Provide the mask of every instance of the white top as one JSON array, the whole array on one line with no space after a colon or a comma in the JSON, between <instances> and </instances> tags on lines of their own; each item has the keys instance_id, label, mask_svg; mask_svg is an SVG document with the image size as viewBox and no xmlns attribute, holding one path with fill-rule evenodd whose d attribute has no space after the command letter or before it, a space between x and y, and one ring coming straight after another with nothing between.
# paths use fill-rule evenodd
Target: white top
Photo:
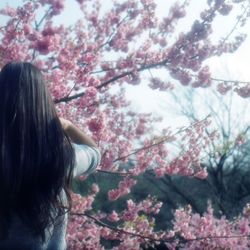
<instances>
[{"instance_id":1,"label":"white top","mask_svg":"<svg viewBox=\"0 0 250 250\"><path fill-rule=\"evenodd\" d=\"M0 240L0 249L11 250L19 249L32 250L65 250L67 249L65 237L66 237L66 231L68 219L68 215L66 214L57 219L55 226L51 227L46 230L46 239L45 243L42 243L40 238L36 238L32 237L29 230L16 215L13 215L10 229L9 238L3 241ZM74 177L77 177L82 174L89 174L93 172L99 164L101 159L101 155L98 148L92 147L85 145L80 145L72 143L75 150L76 162L73 174ZM66 202L66 196L64 190L61 194L63 200L64 198Z\"/></svg>"},{"instance_id":2,"label":"white top","mask_svg":"<svg viewBox=\"0 0 250 250\"><path fill-rule=\"evenodd\" d=\"M101 156L99 149L95 147L91 147L86 145L81 145L72 143L73 146L75 150L76 160L76 165L74 169L73 176L76 177L77 177L82 174L89 174L95 171L96 167L100 164Z\"/></svg>"}]
</instances>

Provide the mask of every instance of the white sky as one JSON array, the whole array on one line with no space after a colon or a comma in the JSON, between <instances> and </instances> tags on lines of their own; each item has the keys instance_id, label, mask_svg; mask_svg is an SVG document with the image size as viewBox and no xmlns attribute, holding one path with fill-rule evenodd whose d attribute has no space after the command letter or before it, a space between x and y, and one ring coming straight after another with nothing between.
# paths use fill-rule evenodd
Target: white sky
<instances>
[{"instance_id":1,"label":"white sky","mask_svg":"<svg viewBox=\"0 0 250 250\"><path fill-rule=\"evenodd\" d=\"M153 112L164 116L165 118L162 126L180 126L184 123L187 123L182 118L174 116L173 112L169 112L169 107L167 104L169 99L169 95L165 93L157 91L153 91L144 84L140 84L139 86L132 86L128 85L127 90L127 98L132 101L132 104L135 110L140 110L143 112ZM250 80L249 60L250 56L250 47L249 38L248 38L236 53L224 55L221 57L212 58L207 61L214 78L233 79L246 81ZM179 26L179 30L188 30L194 19L199 18L199 13L206 5L206 0L192 0L187 10L187 17L183 19ZM69 25L75 22L81 14L79 7L75 0L66 0L66 7L62 15L57 18L57 22L67 24ZM218 18L214 30L214 38L216 39L227 35L235 24L235 14L225 18ZM158 6L158 13L159 17L168 14L169 6L176 1L174 0L155 0ZM11 6L17 6L23 1L19 0L1 0L0 5L0 9L7 4ZM249 101L241 98L235 97L237 100L237 110L244 109L245 105ZM205 97L209 90L203 89L198 92ZM250 30L249 22L244 28L244 32ZM105 3L107 7L111 4L111 0L106 0ZM249 123L250 121L247 116L245 117Z\"/></svg>"}]
</instances>

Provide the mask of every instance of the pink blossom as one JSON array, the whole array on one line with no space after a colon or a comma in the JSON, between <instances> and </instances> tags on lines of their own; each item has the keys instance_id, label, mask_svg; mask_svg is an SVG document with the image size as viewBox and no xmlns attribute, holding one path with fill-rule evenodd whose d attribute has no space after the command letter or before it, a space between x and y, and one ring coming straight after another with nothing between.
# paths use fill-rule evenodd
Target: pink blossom
<instances>
[{"instance_id":1,"label":"pink blossom","mask_svg":"<svg viewBox=\"0 0 250 250\"><path fill-rule=\"evenodd\" d=\"M228 4L224 4L226 3L222 4L222 5L219 10L218 10L221 15L228 15L231 11L233 7L232 5Z\"/></svg>"},{"instance_id":2,"label":"pink blossom","mask_svg":"<svg viewBox=\"0 0 250 250\"><path fill-rule=\"evenodd\" d=\"M14 17L16 14L17 9L16 11L16 9L9 6L4 7L6 8L0 10L0 14L5 15L9 15L7 16Z\"/></svg>"},{"instance_id":3,"label":"pink blossom","mask_svg":"<svg viewBox=\"0 0 250 250\"><path fill-rule=\"evenodd\" d=\"M26 24L23 26L23 28L25 35L30 34L30 33L32 29L30 25Z\"/></svg>"},{"instance_id":4,"label":"pink blossom","mask_svg":"<svg viewBox=\"0 0 250 250\"><path fill-rule=\"evenodd\" d=\"M223 95L225 95L228 91L232 89L232 86L228 85L230 84L223 83L219 83L217 86L217 90Z\"/></svg>"},{"instance_id":5,"label":"pink blossom","mask_svg":"<svg viewBox=\"0 0 250 250\"><path fill-rule=\"evenodd\" d=\"M240 146L246 142L246 137L244 135L240 134L241 135L238 135L235 141L235 145L238 146Z\"/></svg>"},{"instance_id":6,"label":"pink blossom","mask_svg":"<svg viewBox=\"0 0 250 250\"><path fill-rule=\"evenodd\" d=\"M96 119L90 119L92 120L88 121L88 126L90 131L95 132L100 132L103 127L103 124L99 123L100 122Z\"/></svg>"},{"instance_id":7,"label":"pink blossom","mask_svg":"<svg viewBox=\"0 0 250 250\"><path fill-rule=\"evenodd\" d=\"M108 192L108 196L109 200L113 201L117 200L120 196L120 194L119 190L111 190Z\"/></svg>"},{"instance_id":8,"label":"pink blossom","mask_svg":"<svg viewBox=\"0 0 250 250\"><path fill-rule=\"evenodd\" d=\"M126 178L120 182L117 189L110 190L108 193L109 199L111 200L115 200L129 193L132 186L134 186L136 184L136 180L130 178Z\"/></svg>"},{"instance_id":9,"label":"pink blossom","mask_svg":"<svg viewBox=\"0 0 250 250\"><path fill-rule=\"evenodd\" d=\"M200 171L196 173L195 173L194 177L196 177L200 179L205 179L208 175L207 171L205 170L201 171Z\"/></svg>"},{"instance_id":10,"label":"pink blossom","mask_svg":"<svg viewBox=\"0 0 250 250\"><path fill-rule=\"evenodd\" d=\"M87 179L87 176L85 175L81 175L77 178L82 181L83 181Z\"/></svg>"},{"instance_id":11,"label":"pink blossom","mask_svg":"<svg viewBox=\"0 0 250 250\"><path fill-rule=\"evenodd\" d=\"M59 15L64 8L64 0L41 0L39 1L43 4L49 4L51 5L53 9L52 14L55 15Z\"/></svg>"},{"instance_id":12,"label":"pink blossom","mask_svg":"<svg viewBox=\"0 0 250 250\"><path fill-rule=\"evenodd\" d=\"M240 96L244 98L246 98L250 96L250 86L248 85L244 85L246 86L235 88L235 89L234 91Z\"/></svg>"},{"instance_id":13,"label":"pink blossom","mask_svg":"<svg viewBox=\"0 0 250 250\"><path fill-rule=\"evenodd\" d=\"M96 194L97 193L99 192L99 186L96 184L92 184L92 192Z\"/></svg>"},{"instance_id":14,"label":"pink blossom","mask_svg":"<svg viewBox=\"0 0 250 250\"><path fill-rule=\"evenodd\" d=\"M112 211L112 212L108 217L109 220L114 222L119 221L119 217L117 213L114 211Z\"/></svg>"},{"instance_id":15,"label":"pink blossom","mask_svg":"<svg viewBox=\"0 0 250 250\"><path fill-rule=\"evenodd\" d=\"M198 81L192 84L193 87L209 87L211 84L211 76L209 71L209 67L207 66L204 67L199 71L198 76Z\"/></svg>"},{"instance_id":16,"label":"pink blossom","mask_svg":"<svg viewBox=\"0 0 250 250\"><path fill-rule=\"evenodd\" d=\"M165 169L160 167L161 168L155 168L154 171L157 177L162 177L167 173Z\"/></svg>"}]
</instances>

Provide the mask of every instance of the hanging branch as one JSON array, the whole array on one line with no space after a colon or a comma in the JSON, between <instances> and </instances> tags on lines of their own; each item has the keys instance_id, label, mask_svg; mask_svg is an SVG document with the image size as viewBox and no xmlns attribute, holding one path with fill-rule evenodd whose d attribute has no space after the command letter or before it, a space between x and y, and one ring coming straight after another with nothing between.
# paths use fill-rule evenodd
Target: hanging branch
<instances>
[{"instance_id":1,"label":"hanging branch","mask_svg":"<svg viewBox=\"0 0 250 250\"><path fill-rule=\"evenodd\" d=\"M179 245L188 243L192 241L212 240L219 239L223 239L242 238L249 238L250 236L250 235L238 235L218 236L213 236L201 237L186 239L179 235L177 236L166 239L155 239L157 238L147 236L137 233L130 232L125 230L108 224L87 213L81 213L73 212L69 214L72 216L83 216L87 217L91 220L96 224L102 227L104 227L116 232L129 235L133 237L141 238L142 239L146 241L152 242L156 244L163 243L170 243L176 241L178 241Z\"/></svg>"}]
</instances>

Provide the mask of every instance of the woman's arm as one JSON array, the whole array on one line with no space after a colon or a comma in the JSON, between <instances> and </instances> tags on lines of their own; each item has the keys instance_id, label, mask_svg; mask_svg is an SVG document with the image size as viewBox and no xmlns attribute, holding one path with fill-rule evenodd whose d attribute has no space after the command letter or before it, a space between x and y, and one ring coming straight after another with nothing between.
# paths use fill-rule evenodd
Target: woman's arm
<instances>
[{"instance_id":1,"label":"woman's arm","mask_svg":"<svg viewBox=\"0 0 250 250\"><path fill-rule=\"evenodd\" d=\"M95 171L96 167L100 164L101 158L101 154L96 144L90 137L86 135L78 128L69 121L63 118L59 118L61 123L64 130L73 142L72 145L75 151L76 160L76 164L74 170L73 176L76 177L82 174L89 174Z\"/></svg>"},{"instance_id":2,"label":"woman's arm","mask_svg":"<svg viewBox=\"0 0 250 250\"><path fill-rule=\"evenodd\" d=\"M67 135L69 136L73 143L80 144L84 144L93 147L97 147L96 143L88 136L85 134L71 122L70 121L63 118L59 118L63 128Z\"/></svg>"}]
</instances>

